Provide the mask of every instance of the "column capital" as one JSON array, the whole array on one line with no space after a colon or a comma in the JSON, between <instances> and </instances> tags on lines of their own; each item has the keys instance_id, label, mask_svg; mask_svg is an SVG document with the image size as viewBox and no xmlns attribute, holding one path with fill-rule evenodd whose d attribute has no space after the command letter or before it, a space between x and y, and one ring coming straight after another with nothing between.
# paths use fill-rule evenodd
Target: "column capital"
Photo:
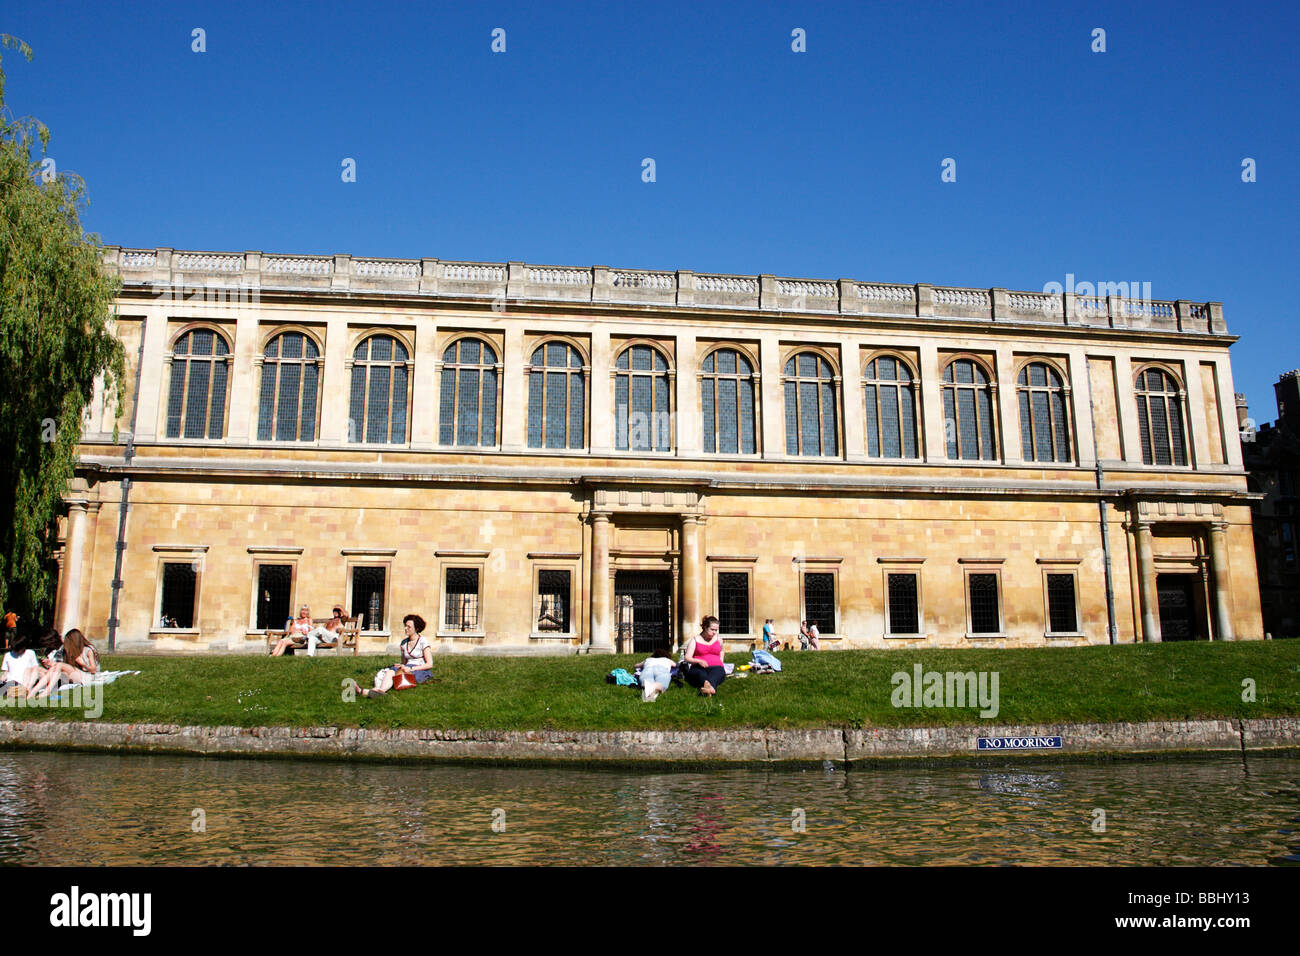
<instances>
[{"instance_id":1,"label":"column capital","mask_svg":"<svg viewBox=\"0 0 1300 956\"><path fill-rule=\"evenodd\" d=\"M1229 528L1229 522L1221 520L1216 520L1209 523L1209 526L1211 533L1218 534L1226 534Z\"/></svg>"}]
</instances>

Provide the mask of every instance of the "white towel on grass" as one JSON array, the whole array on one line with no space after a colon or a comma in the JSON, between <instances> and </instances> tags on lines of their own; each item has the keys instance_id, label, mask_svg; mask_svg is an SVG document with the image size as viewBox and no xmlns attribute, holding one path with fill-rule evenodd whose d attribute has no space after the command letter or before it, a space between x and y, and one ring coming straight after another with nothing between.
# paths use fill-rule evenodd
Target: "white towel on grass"
<instances>
[{"instance_id":1,"label":"white towel on grass","mask_svg":"<svg viewBox=\"0 0 1300 956\"><path fill-rule=\"evenodd\" d=\"M127 675L137 675L142 672L135 670L122 670L120 671L102 671L90 677L91 678L78 684L68 683L62 684L55 693L60 693L76 686L103 685L116 681L120 677Z\"/></svg>"}]
</instances>

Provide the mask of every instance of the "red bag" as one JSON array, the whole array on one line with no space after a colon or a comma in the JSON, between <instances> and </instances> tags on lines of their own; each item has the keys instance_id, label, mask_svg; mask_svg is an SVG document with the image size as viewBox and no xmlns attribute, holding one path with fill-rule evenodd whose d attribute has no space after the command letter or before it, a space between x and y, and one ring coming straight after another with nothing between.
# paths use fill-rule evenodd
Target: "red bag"
<instances>
[{"instance_id":1,"label":"red bag","mask_svg":"<svg viewBox=\"0 0 1300 956\"><path fill-rule=\"evenodd\" d=\"M396 673L393 681L392 690L396 691L415 687L417 684L413 676L406 672L400 671Z\"/></svg>"}]
</instances>

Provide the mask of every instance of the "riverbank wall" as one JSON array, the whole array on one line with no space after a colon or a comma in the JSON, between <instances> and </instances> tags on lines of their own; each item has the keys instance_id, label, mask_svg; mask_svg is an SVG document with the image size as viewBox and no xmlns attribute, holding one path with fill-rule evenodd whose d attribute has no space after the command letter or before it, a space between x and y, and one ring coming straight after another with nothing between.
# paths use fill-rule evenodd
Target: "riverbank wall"
<instances>
[{"instance_id":1,"label":"riverbank wall","mask_svg":"<svg viewBox=\"0 0 1300 956\"><path fill-rule=\"evenodd\" d=\"M238 757L272 756L375 760L419 760L533 764L715 766L799 766L831 764L844 767L902 760L1003 760L1010 756L1030 758L1149 756L1214 752L1246 753L1300 748L1300 716L1256 719L1219 719L1133 723L1070 723L1027 726L978 726L801 730L737 729L710 731L474 731L470 730L197 726L48 721L0 721L0 749L34 748L139 753L170 753ZM1000 743L981 750L980 737Z\"/></svg>"}]
</instances>

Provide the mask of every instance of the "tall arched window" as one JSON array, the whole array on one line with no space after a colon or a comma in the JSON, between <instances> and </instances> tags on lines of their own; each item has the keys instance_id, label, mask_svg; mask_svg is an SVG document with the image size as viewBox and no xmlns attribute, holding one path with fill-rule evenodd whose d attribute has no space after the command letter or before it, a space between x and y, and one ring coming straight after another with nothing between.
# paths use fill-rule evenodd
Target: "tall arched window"
<instances>
[{"instance_id":1,"label":"tall arched window","mask_svg":"<svg viewBox=\"0 0 1300 956\"><path fill-rule=\"evenodd\" d=\"M756 454L755 378L753 365L747 356L737 350L722 348L711 352L705 357L700 375L702 426L702 446L705 453Z\"/></svg>"},{"instance_id":2,"label":"tall arched window","mask_svg":"<svg viewBox=\"0 0 1300 956\"><path fill-rule=\"evenodd\" d=\"M659 350L647 345L633 345L621 352L616 360L614 373L615 449L622 450L665 452L671 450L672 424L668 361Z\"/></svg>"},{"instance_id":3,"label":"tall arched window","mask_svg":"<svg viewBox=\"0 0 1300 956\"><path fill-rule=\"evenodd\" d=\"M366 338L355 348L352 363L348 434L351 442L401 444L407 441L408 375L409 353L405 346L394 337L380 334Z\"/></svg>"},{"instance_id":4,"label":"tall arched window","mask_svg":"<svg viewBox=\"0 0 1300 956\"><path fill-rule=\"evenodd\" d=\"M1067 398L1068 390L1056 369L1044 362L1032 362L1023 367L1018 374L1017 385L1023 460L1039 462L1072 462Z\"/></svg>"},{"instance_id":5,"label":"tall arched window","mask_svg":"<svg viewBox=\"0 0 1300 956\"><path fill-rule=\"evenodd\" d=\"M214 330L199 328L187 332L178 338L172 351L166 430L167 437L221 439L224 435L227 385L231 355L230 348L225 338Z\"/></svg>"},{"instance_id":6,"label":"tall arched window","mask_svg":"<svg viewBox=\"0 0 1300 956\"><path fill-rule=\"evenodd\" d=\"M945 418L945 432L948 458L954 460L996 460L997 444L994 420L993 386L987 370L978 362L972 359L963 358L955 360L945 367L942 377L942 395Z\"/></svg>"},{"instance_id":7,"label":"tall arched window","mask_svg":"<svg viewBox=\"0 0 1300 956\"><path fill-rule=\"evenodd\" d=\"M864 370L865 420L867 455L872 458L918 458L915 382L910 369L900 358L882 354L868 362Z\"/></svg>"},{"instance_id":8,"label":"tall arched window","mask_svg":"<svg viewBox=\"0 0 1300 956\"><path fill-rule=\"evenodd\" d=\"M444 350L441 380L439 441L441 445L480 446L494 446L497 442L498 374L496 353L489 343L467 337L453 343Z\"/></svg>"},{"instance_id":9,"label":"tall arched window","mask_svg":"<svg viewBox=\"0 0 1300 956\"><path fill-rule=\"evenodd\" d=\"M528 416L528 446L533 447L582 449L585 445L585 382L582 357L576 348L564 342L552 341L535 348L527 369L529 377Z\"/></svg>"},{"instance_id":10,"label":"tall arched window","mask_svg":"<svg viewBox=\"0 0 1300 956\"><path fill-rule=\"evenodd\" d=\"M1185 466L1187 462L1183 410L1183 395L1180 383L1173 375L1160 368L1148 368L1138 372L1136 393L1140 439L1144 464Z\"/></svg>"},{"instance_id":11,"label":"tall arched window","mask_svg":"<svg viewBox=\"0 0 1300 956\"><path fill-rule=\"evenodd\" d=\"M829 456L838 454L838 437L834 369L825 358L813 352L802 352L788 358L784 368L786 443L787 453L792 455Z\"/></svg>"},{"instance_id":12,"label":"tall arched window","mask_svg":"<svg viewBox=\"0 0 1300 956\"><path fill-rule=\"evenodd\" d=\"M316 343L302 332L287 332L276 336L268 343L263 357L258 419L258 439L264 441L311 441L315 439L316 412L319 402L319 372L320 354Z\"/></svg>"}]
</instances>

